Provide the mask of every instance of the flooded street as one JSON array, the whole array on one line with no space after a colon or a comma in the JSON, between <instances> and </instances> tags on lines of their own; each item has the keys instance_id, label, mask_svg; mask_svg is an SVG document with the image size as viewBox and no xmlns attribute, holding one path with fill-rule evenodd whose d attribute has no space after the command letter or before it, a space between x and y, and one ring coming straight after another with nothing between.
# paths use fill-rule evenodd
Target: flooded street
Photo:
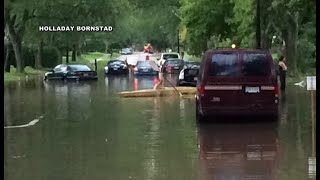
<instances>
[{"instance_id":1,"label":"flooded street","mask_svg":"<svg viewBox=\"0 0 320 180\"><path fill-rule=\"evenodd\" d=\"M43 82L41 76L39 79L7 84L4 90L4 110L5 114L4 123L4 144L4 180L58 180L121 180L125 179L148 180L233 180L243 179L298 180L305 180L309 178L308 169L308 159L316 151L312 147L312 132L310 94L306 89L296 86L288 86L286 97L282 97L280 108L280 120L276 122L264 121L260 118L254 118L243 120L235 119L231 122L225 123L211 123L197 124L195 113L195 98L166 97L150 98L120 98L116 93L122 91L152 88L158 79L154 77L115 76L106 77L100 72L98 81L92 82ZM172 76L170 80L174 81L176 77Z\"/></svg>"}]
</instances>

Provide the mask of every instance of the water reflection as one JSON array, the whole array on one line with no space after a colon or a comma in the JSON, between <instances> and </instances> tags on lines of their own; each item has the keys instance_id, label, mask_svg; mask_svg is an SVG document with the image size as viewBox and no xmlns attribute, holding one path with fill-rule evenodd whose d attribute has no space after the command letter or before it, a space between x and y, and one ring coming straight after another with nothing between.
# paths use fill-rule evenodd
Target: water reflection
<instances>
[{"instance_id":1,"label":"water reflection","mask_svg":"<svg viewBox=\"0 0 320 180\"><path fill-rule=\"evenodd\" d=\"M154 86L158 81L158 80L157 76L134 76L130 77L130 76L125 75L123 76L109 76L105 77L105 84L108 92L112 92L112 93L124 91L133 90L148 89L152 89Z\"/></svg>"},{"instance_id":2,"label":"water reflection","mask_svg":"<svg viewBox=\"0 0 320 180\"><path fill-rule=\"evenodd\" d=\"M125 91L130 88L131 83L130 82L131 79L126 75L110 75L105 77L105 85L107 89L108 92L118 92Z\"/></svg>"},{"instance_id":3,"label":"water reflection","mask_svg":"<svg viewBox=\"0 0 320 180\"><path fill-rule=\"evenodd\" d=\"M25 124L36 118L37 116L41 116L45 113L45 109L42 103L45 97L44 96L42 84L36 80L29 80L29 82L23 81L7 83L4 87L4 126L8 126ZM34 111L35 108L38 111Z\"/></svg>"},{"instance_id":4,"label":"water reflection","mask_svg":"<svg viewBox=\"0 0 320 180\"><path fill-rule=\"evenodd\" d=\"M145 89L152 89L154 86L158 81L158 80L157 76L136 76L135 78L134 76L133 84L134 90Z\"/></svg>"},{"instance_id":5,"label":"water reflection","mask_svg":"<svg viewBox=\"0 0 320 180\"><path fill-rule=\"evenodd\" d=\"M242 179L259 179L272 180L276 179L279 162L279 147L277 129L277 125L274 123L255 123L253 124L203 124L198 126L198 135L200 146L200 164L201 171L204 176L204 179L217 180L231 179L235 180Z\"/></svg>"}]
</instances>

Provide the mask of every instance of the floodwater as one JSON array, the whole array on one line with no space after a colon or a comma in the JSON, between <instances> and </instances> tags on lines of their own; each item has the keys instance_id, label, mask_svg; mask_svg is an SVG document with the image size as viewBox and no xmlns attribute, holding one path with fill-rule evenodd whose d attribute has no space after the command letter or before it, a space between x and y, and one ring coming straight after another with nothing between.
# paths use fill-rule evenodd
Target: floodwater
<instances>
[{"instance_id":1,"label":"floodwater","mask_svg":"<svg viewBox=\"0 0 320 180\"><path fill-rule=\"evenodd\" d=\"M4 89L4 180L123 180L127 179L146 180L246 180L252 179L275 180L305 180L309 178L309 170L308 159L315 155L315 140L312 142L312 133L310 93L303 88L296 86L288 86L285 98L282 98L280 109L281 114L279 122L272 122L264 121L260 118L250 118L243 121L239 119L226 123L211 123L197 124L195 118L195 103L194 98L164 97L152 98L121 98L117 96L117 92L128 90L151 88L158 81L153 77L113 76L104 78L102 73L97 82L43 82L41 78L26 82L20 82L7 84Z\"/></svg>"}]
</instances>

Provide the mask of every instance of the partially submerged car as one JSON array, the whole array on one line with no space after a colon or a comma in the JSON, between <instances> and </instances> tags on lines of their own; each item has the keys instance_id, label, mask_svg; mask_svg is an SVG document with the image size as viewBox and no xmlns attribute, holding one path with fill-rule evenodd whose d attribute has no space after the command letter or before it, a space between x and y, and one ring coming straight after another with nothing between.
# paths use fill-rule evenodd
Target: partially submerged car
<instances>
[{"instance_id":1,"label":"partially submerged car","mask_svg":"<svg viewBox=\"0 0 320 180\"><path fill-rule=\"evenodd\" d=\"M79 64L59 64L49 72L45 73L44 78L44 80L67 80L71 79L78 80L97 80L97 72L90 69L87 65Z\"/></svg>"},{"instance_id":2,"label":"partially submerged car","mask_svg":"<svg viewBox=\"0 0 320 180\"><path fill-rule=\"evenodd\" d=\"M108 62L104 69L105 71L106 76L108 74L128 74L129 71L128 66L126 62L122 60L112 60Z\"/></svg>"},{"instance_id":3,"label":"partially submerged car","mask_svg":"<svg viewBox=\"0 0 320 180\"><path fill-rule=\"evenodd\" d=\"M184 67L180 72L177 82L177 86L193 86L195 87L197 83L199 70L200 68L200 63L196 62L189 62L189 60L186 64L186 61Z\"/></svg>"},{"instance_id":4,"label":"partially submerged car","mask_svg":"<svg viewBox=\"0 0 320 180\"><path fill-rule=\"evenodd\" d=\"M168 58L170 59L166 59L162 67L163 68L163 72L166 73L178 73L182 70L184 65L184 61L180 59L174 58Z\"/></svg>"},{"instance_id":5,"label":"partially submerged car","mask_svg":"<svg viewBox=\"0 0 320 180\"><path fill-rule=\"evenodd\" d=\"M138 61L136 66L133 69L134 75L157 75L158 71L155 71L150 64L150 62L148 61Z\"/></svg>"},{"instance_id":6,"label":"partially submerged car","mask_svg":"<svg viewBox=\"0 0 320 180\"><path fill-rule=\"evenodd\" d=\"M160 58L157 58L158 64L160 66L162 66L164 63L166 59L174 58L181 59L180 54L175 52L171 52L169 53L161 53Z\"/></svg>"}]
</instances>

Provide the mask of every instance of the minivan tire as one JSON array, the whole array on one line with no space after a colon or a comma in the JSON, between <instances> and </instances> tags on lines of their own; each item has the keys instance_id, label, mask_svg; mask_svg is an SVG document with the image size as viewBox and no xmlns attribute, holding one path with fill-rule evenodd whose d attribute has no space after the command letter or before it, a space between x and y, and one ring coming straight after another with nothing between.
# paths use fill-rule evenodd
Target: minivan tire
<instances>
[{"instance_id":1,"label":"minivan tire","mask_svg":"<svg viewBox=\"0 0 320 180\"><path fill-rule=\"evenodd\" d=\"M196 118L197 122L200 122L198 123L203 122L204 122L205 118L202 114L200 114L199 110L199 106L197 102L196 103Z\"/></svg>"}]
</instances>

